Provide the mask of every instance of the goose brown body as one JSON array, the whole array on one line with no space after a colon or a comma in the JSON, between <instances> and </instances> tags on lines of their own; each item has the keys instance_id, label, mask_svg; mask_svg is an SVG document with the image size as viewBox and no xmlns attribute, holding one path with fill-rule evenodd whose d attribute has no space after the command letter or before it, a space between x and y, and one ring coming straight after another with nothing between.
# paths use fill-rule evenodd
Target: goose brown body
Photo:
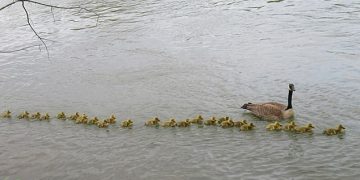
<instances>
[{"instance_id":1,"label":"goose brown body","mask_svg":"<svg viewBox=\"0 0 360 180\"><path fill-rule=\"evenodd\" d=\"M279 120L292 118L294 116L294 112L292 106L292 94L295 89L293 84L289 84L288 104L287 106L283 104L275 102L257 103L249 103L245 104L240 108L245 109L251 111L254 115L264 119L267 120L274 120L278 121Z\"/></svg>"}]
</instances>

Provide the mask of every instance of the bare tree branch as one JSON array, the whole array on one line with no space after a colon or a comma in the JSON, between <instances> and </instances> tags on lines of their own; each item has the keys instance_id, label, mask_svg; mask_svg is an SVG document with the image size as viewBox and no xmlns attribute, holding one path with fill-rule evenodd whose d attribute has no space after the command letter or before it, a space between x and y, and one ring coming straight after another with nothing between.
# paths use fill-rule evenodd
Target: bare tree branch
<instances>
[{"instance_id":1,"label":"bare tree branch","mask_svg":"<svg viewBox=\"0 0 360 180\"><path fill-rule=\"evenodd\" d=\"M12 5L18 2L19 1L13 1L13 2L8 4L3 7L0 8L0 11L6 8L11 6Z\"/></svg>"},{"instance_id":2,"label":"bare tree branch","mask_svg":"<svg viewBox=\"0 0 360 180\"><path fill-rule=\"evenodd\" d=\"M48 40L46 39L41 37L34 28L31 24L30 21L31 21L29 13L25 6L25 2L47 7L50 7L50 9L55 23L55 18L53 12L53 8L69 10L79 9L79 12L81 12L81 10L84 10L88 12L92 13L97 17L96 21L96 25L93 27L96 27L97 26L99 21L100 15L95 12L83 7L79 6L73 6L67 7L63 6L59 6L48 4L43 3L31 0L14 0L14 1L2 7L0 7L0 11L1 11L19 2L21 2L23 10L25 11L27 20L27 24L31 29L33 32L42 43L44 45L47 52L48 59L49 57L49 53L48 48L44 40ZM12 51L13 53L14 52L27 49L30 47L26 47L16 50ZM11 51L4 51L0 51L0 53L6 53L11 52Z\"/></svg>"},{"instance_id":3,"label":"bare tree branch","mask_svg":"<svg viewBox=\"0 0 360 180\"><path fill-rule=\"evenodd\" d=\"M48 58L50 57L49 54L48 48L42 37L40 37L33 27L30 22L29 14L26 8L25 9L25 4L23 0L22 2L22 6L26 14L27 20L27 22L30 27L34 33L39 39L45 47L45 50L46 48Z\"/></svg>"},{"instance_id":4,"label":"bare tree branch","mask_svg":"<svg viewBox=\"0 0 360 180\"><path fill-rule=\"evenodd\" d=\"M97 16L97 20L96 27L98 24L98 22L100 15L95 12L83 7L79 6L69 6L71 7L58 6L47 4L42 3L30 0L17 0L20 1L27 1L27 2L40 5L52 8L63 9L69 9L67 10L77 9L84 10L88 12L92 13Z\"/></svg>"}]
</instances>

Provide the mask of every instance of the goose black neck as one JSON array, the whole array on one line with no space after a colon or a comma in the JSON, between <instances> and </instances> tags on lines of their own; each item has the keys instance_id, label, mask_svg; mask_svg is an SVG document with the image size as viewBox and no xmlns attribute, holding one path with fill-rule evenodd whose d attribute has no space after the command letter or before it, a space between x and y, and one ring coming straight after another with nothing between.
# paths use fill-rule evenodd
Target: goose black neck
<instances>
[{"instance_id":1,"label":"goose black neck","mask_svg":"<svg viewBox=\"0 0 360 180\"><path fill-rule=\"evenodd\" d=\"M293 91L289 90L288 97L288 105L286 109L286 110L291 109L292 109L292 97Z\"/></svg>"}]
</instances>

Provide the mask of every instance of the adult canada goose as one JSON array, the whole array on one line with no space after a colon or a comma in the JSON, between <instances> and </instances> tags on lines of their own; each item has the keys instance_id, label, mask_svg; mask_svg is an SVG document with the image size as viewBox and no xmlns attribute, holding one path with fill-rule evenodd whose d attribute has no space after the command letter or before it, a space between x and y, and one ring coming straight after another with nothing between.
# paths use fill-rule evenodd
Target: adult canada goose
<instances>
[{"instance_id":1,"label":"adult canada goose","mask_svg":"<svg viewBox=\"0 0 360 180\"><path fill-rule=\"evenodd\" d=\"M289 84L288 102L287 106L283 104L275 102L260 103L256 104L250 103L245 104L240 108L245 109L251 111L254 115L267 120L279 120L292 118L294 115L294 113L292 105L292 95L294 90L295 92L295 88L293 84Z\"/></svg>"}]
</instances>

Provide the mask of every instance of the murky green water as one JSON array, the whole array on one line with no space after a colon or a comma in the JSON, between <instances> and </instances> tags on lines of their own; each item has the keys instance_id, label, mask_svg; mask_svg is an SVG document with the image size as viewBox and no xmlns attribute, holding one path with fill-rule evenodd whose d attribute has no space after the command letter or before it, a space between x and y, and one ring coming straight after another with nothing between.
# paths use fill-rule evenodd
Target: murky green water
<instances>
[{"instance_id":1,"label":"murky green water","mask_svg":"<svg viewBox=\"0 0 360 180\"><path fill-rule=\"evenodd\" d=\"M60 111L71 112L79 111L104 118L114 112L119 119L133 118L136 126L130 130L110 126L109 131L90 126L77 125L70 121L32 122L14 119L0 121L0 179L194 179L357 179L360 175L359 125L360 105L360 4L357 0L341 1L307 1L287 0L276 3L269 3L261 0L251 1L217 0L177 1L173 0L109 1L81 1L85 6L101 15L97 28L94 14L86 12L54 10L54 19L49 9L27 4L34 26L42 37L52 40L48 42L50 56L49 60L43 48L34 47L21 51L9 53L8 51L40 44L38 40L26 25L25 15L19 4L0 12L0 110L10 109L17 113L25 110L55 113ZM273 101L286 102L287 86L291 81L297 87L293 99L297 123L312 122L316 127L314 135L297 135L285 133L272 133L265 131L266 122L252 118L239 108L242 104L251 101ZM196 114L222 116L228 115L236 119L244 118L255 123L257 129L252 132L240 132L236 129L223 129L218 127L161 129L145 128L142 123L150 117L158 116L162 119L173 117L180 119L195 116ZM326 137L321 134L323 129L340 123L347 128L344 137ZM63 6L69 6L79 4L74 0L68 0Z\"/></svg>"}]
</instances>

